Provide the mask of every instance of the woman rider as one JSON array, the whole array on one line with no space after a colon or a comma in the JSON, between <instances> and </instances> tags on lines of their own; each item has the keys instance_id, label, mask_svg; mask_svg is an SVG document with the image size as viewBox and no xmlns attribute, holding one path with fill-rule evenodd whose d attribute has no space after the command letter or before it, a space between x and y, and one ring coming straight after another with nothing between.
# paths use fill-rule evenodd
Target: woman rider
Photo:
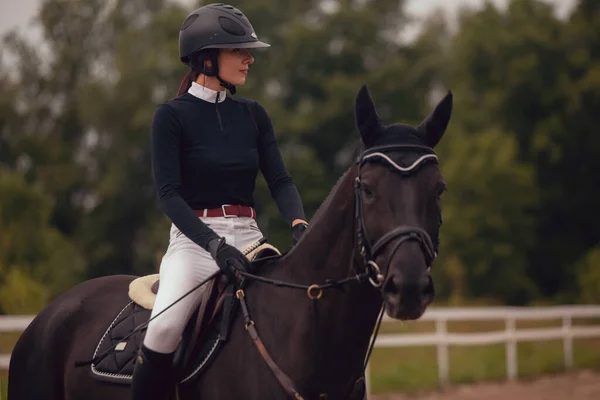
<instances>
[{"instance_id":1,"label":"woman rider","mask_svg":"<svg viewBox=\"0 0 600 400\"><path fill-rule=\"evenodd\" d=\"M248 49L270 46L258 40L251 24L241 11L229 5L210 4L194 10L184 21L179 36L180 59L191 68L182 81L177 97L158 106L152 122L151 147L153 173L161 207L172 223L169 244L160 266L160 284L151 317L157 314L209 276L219 270L232 274L232 265L242 270L247 268L247 258L239 250L260 239L262 234L256 223L253 194L258 170L263 174L282 217L290 224L293 245L307 228L301 197L284 164L268 113L260 104L252 100L232 97L236 86L244 84L250 65L255 61ZM183 331L200 298L201 290L196 290L150 322L134 371L132 386L133 400L165 399L173 388L172 361Z\"/></svg>"}]
</instances>

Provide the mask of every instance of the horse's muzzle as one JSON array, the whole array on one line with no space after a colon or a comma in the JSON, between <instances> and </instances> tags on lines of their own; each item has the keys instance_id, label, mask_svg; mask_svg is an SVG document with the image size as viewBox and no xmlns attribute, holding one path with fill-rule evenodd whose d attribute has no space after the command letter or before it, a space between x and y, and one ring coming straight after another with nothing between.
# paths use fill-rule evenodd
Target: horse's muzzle
<instances>
[{"instance_id":1,"label":"horse's muzzle","mask_svg":"<svg viewBox=\"0 0 600 400\"><path fill-rule=\"evenodd\" d=\"M417 278L408 280L403 278L402 275L393 273L388 276L382 288L384 297L384 302L387 313L392 318L404 320L414 320L420 318L428 306L432 303L435 296L434 282L428 272L423 272L423 274Z\"/></svg>"}]
</instances>

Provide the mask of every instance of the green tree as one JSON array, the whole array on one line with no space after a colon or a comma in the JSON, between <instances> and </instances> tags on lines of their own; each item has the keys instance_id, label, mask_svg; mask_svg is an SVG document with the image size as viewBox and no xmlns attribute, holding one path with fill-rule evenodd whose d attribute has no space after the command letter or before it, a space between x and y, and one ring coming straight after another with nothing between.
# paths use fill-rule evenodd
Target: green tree
<instances>
[{"instance_id":1,"label":"green tree","mask_svg":"<svg viewBox=\"0 0 600 400\"><path fill-rule=\"evenodd\" d=\"M585 303L599 304L600 300L600 247L598 246L589 251L577 264L577 272L579 295L579 300Z\"/></svg>"},{"instance_id":2,"label":"green tree","mask_svg":"<svg viewBox=\"0 0 600 400\"><path fill-rule=\"evenodd\" d=\"M533 245L535 220L532 212L536 207L537 193L532 185L533 173L529 166L518 162L516 141L508 135L500 131L490 130L471 135L461 132L460 127L455 125L447 135L438 151L441 158L441 166L449 191L443 196L443 224L439 268L436 273L442 281L441 287L443 295L455 298L455 291L462 291L461 295L468 298L499 299L512 304L521 304L532 299L537 293L535 285L527 275L528 260L526 251ZM450 262L450 268L445 270L446 259Z\"/></svg>"},{"instance_id":3,"label":"green tree","mask_svg":"<svg viewBox=\"0 0 600 400\"><path fill-rule=\"evenodd\" d=\"M144 2L119 1L110 9L103 30L111 36L110 46L104 49L106 53L105 69L111 73L91 77L81 89L80 115L94 136L94 144L88 147L89 160L93 162L92 195L93 204L81 225L81 245L85 248L89 261L88 276L94 276L121 273L139 274L156 270L159 260L159 253L165 249L168 238L168 221L157 208L156 193L152 179L150 156L150 126L156 104L174 96L178 82L185 71L178 59L177 41L178 29L185 15L181 8L162 1Z\"/></svg>"},{"instance_id":4,"label":"green tree","mask_svg":"<svg viewBox=\"0 0 600 400\"><path fill-rule=\"evenodd\" d=\"M600 79L597 1L580 1L569 21L557 20L550 5L538 0L512 0L504 12L487 3L482 9L462 12L458 33L452 34L439 15L433 15L416 41L403 44L398 38L407 20L402 1L390 0L309 2L250 0L235 3L249 16L260 38L272 44L272 48L253 52L256 59L247 85L239 89L239 96L257 98L270 113L283 154L302 195L309 218L351 160L358 138L354 122L354 98L361 83L369 83L384 122L420 123L446 87L455 93L455 110L449 132L438 149L450 191L445 195L441 258L436 269L443 296L490 297L521 304L541 295L575 299L582 272L570 267L599 243L600 227L591 220L600 199L597 181L599 138L594 134ZM0 162L11 183L46 205L37 227L46 233L32 262L20 257L2 258L0 301L30 286L38 299L50 298L66 280L45 281L57 259L73 257L86 278L117 273L145 273L155 270L167 244L169 221L158 207L150 166L149 131L156 104L173 97L186 70L178 60L178 28L191 9L166 1L44 0L37 19L45 41L34 45L13 34L4 39L3 54L17 61L10 75L4 66L0 73ZM290 244L290 231L281 219L263 179L259 177L256 196L261 225L270 241L283 249ZM22 235L24 220L16 220L5 235ZM45 253L52 245L61 251Z\"/></svg>"},{"instance_id":5,"label":"green tree","mask_svg":"<svg viewBox=\"0 0 600 400\"><path fill-rule=\"evenodd\" d=\"M38 188L27 185L22 175L0 168L0 307L3 312L21 313L38 311L46 302L83 279L84 259L72 244L55 228L50 223L53 201L51 197Z\"/></svg>"},{"instance_id":6,"label":"green tree","mask_svg":"<svg viewBox=\"0 0 600 400\"><path fill-rule=\"evenodd\" d=\"M531 166L534 175L532 183L539 193L539 200L535 213L535 230L532 234L533 240L525 241L521 246L527 253L527 276L534 282L543 296L559 296L564 300L575 300L576 274L572 265L600 240L600 228L590 220L600 200L598 181L591 172L600 169L600 139L592 133L596 120L594 114L599 104L597 54L598 6L593 2L581 1L569 21L561 21L554 15L552 6L538 0L512 0L504 13L488 3L480 10L463 12L460 27L448 49L446 81L457 91L457 109L464 111L462 128L472 136L489 129L505 132L517 142L516 160ZM515 192L500 194L508 203ZM513 219L509 223L517 225L519 220Z\"/></svg>"}]
</instances>

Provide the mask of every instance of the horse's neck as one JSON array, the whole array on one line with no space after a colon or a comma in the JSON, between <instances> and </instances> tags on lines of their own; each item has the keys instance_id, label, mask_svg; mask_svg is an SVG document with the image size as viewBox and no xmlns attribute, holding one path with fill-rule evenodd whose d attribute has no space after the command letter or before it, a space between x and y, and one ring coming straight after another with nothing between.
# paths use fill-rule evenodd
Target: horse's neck
<instances>
[{"instance_id":1,"label":"horse's neck","mask_svg":"<svg viewBox=\"0 0 600 400\"><path fill-rule=\"evenodd\" d=\"M331 289L324 291L322 299L316 302L317 315L306 318L318 325L319 350L322 354L320 366L313 362L313 368L318 368L313 373L323 378L316 381L322 386L331 386L316 389L330 391L346 385L347 381L355 379L360 370L381 302L379 292L367 283L352 282L346 285L342 291ZM288 255L286 265L286 277L294 282L308 284L322 284L327 279L339 280L356 274L353 267L355 240L356 236L354 218L354 179L356 175L356 169L352 167L341 179L339 183L332 191L311 222L310 228L305 234L303 238ZM307 351L314 350L315 343L308 338L306 345Z\"/></svg>"},{"instance_id":2,"label":"horse's neck","mask_svg":"<svg viewBox=\"0 0 600 400\"><path fill-rule=\"evenodd\" d=\"M335 279L345 277L349 272L353 255L354 238L353 199L353 185L355 173L355 168L346 172L324 202L311 221L309 229L301 240L288 255L286 262L289 276L295 279L312 281L325 278Z\"/></svg>"}]
</instances>

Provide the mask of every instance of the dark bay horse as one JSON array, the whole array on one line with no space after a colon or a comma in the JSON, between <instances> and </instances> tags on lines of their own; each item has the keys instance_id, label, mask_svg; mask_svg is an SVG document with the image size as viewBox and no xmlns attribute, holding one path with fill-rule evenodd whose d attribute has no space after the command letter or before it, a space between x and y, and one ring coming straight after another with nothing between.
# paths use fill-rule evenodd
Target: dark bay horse
<instances>
[{"instance_id":1,"label":"dark bay horse","mask_svg":"<svg viewBox=\"0 0 600 400\"><path fill-rule=\"evenodd\" d=\"M382 306L390 317L403 320L418 319L433 300L434 292L429 270L436 256L441 217L440 196L446 187L433 149L444 134L452 112L452 96L449 92L429 116L416 128L403 124L383 125L367 88L363 86L358 93L355 106L356 124L361 135L364 151L340 179L315 215L307 232L291 251L264 267L258 274L265 278L305 285L318 284L350 277L343 285L322 291L315 289L312 294L316 299L309 299L306 291L280 287L261 282L251 282L245 289L247 304L261 338L274 362L294 383L298 399L341 399L358 398L353 390L361 378L372 335ZM136 277L119 275L99 278L83 282L61 295L39 313L20 338L13 351L10 364L8 394L10 400L131 399L130 386L97 381L92 375L89 367L75 367L75 361L89 359L107 327L128 301L128 285ZM234 318L229 338L208 369L195 381L179 388L179 399L283 399L291 397L276 378L246 331L242 313L238 312Z\"/></svg>"}]
</instances>

